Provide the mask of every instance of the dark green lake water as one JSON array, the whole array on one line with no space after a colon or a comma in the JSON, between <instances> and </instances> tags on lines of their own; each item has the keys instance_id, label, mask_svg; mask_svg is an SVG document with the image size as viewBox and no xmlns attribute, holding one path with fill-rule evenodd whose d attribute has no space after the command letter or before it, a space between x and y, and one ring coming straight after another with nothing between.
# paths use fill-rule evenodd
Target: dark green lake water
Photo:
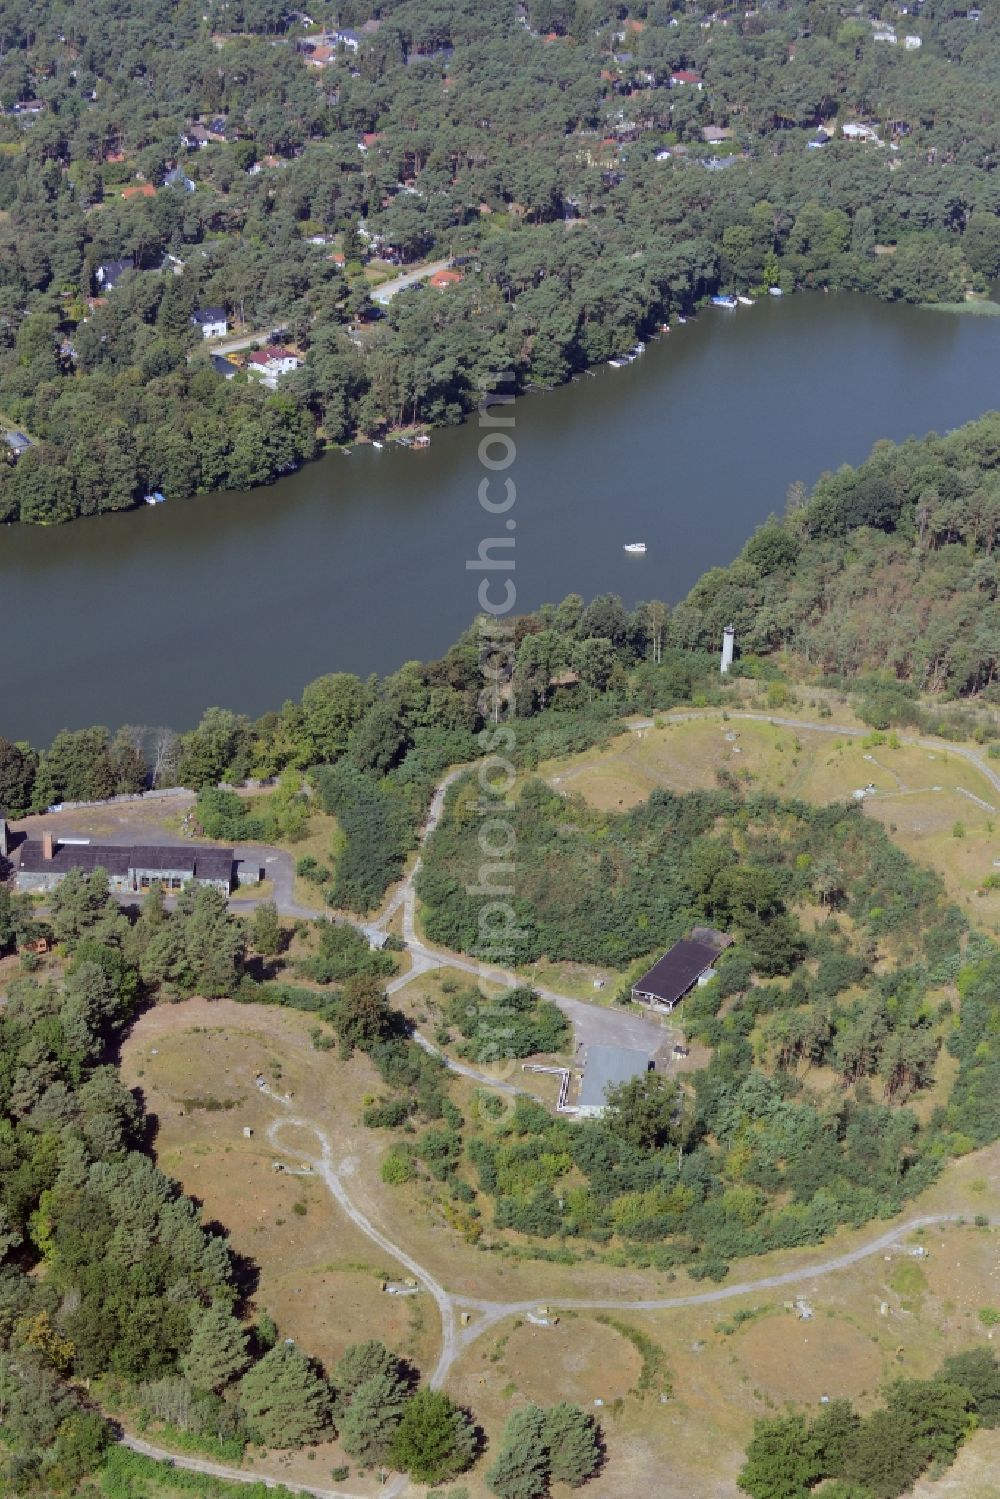
<instances>
[{"instance_id":1,"label":"dark green lake water","mask_svg":"<svg viewBox=\"0 0 1000 1499\"><path fill-rule=\"evenodd\" d=\"M877 439L946 431L999 404L1000 319L957 316L842 297L816 295L773 299L733 312L713 308L653 344L636 364L519 401L514 409L516 503L507 517L490 520L478 504L480 431L476 423L434 434L431 450L334 453L264 490L207 496L46 530L13 526L0 531L0 576L5 618L0 673L0 734L43 742L61 727L128 722L189 727L205 706L217 704L256 714L297 694L308 680L328 670L383 671L442 652L476 614L479 575L464 568L484 537L504 535L504 520L516 518L516 604L524 610L572 591L677 600L707 567L728 562L771 509L781 512L788 483L864 457ZM645 558L627 557L621 547L634 539L648 543Z\"/></svg>"}]
</instances>

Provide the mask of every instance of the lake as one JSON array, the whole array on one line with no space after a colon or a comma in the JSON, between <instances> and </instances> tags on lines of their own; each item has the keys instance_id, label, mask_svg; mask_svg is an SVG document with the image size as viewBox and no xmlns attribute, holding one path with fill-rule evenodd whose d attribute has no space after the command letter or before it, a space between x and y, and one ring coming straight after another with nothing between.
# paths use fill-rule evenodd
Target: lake
<instances>
[{"instance_id":1,"label":"lake","mask_svg":"<svg viewBox=\"0 0 1000 1499\"><path fill-rule=\"evenodd\" d=\"M12 526L0 532L0 585L5 606L1 733L42 743L62 727L130 722L186 728L211 704L256 714L297 695L312 677L341 668L363 675L441 653L474 618L480 574L465 569L484 537L505 535L505 521L516 517L516 606L525 610L570 593L619 592L629 604L653 596L676 602L708 567L729 562L769 511L782 512L789 483L865 457L875 440L948 430L996 406L1000 320L881 305L858 297L813 295L771 299L733 312L712 308L655 342L630 368L604 368L558 391L529 395L514 406L517 501L505 519L487 517L479 504L478 422L434 434L431 449L335 452L264 490L203 496L48 529ZM626 556L624 542L646 541L645 557Z\"/></svg>"}]
</instances>

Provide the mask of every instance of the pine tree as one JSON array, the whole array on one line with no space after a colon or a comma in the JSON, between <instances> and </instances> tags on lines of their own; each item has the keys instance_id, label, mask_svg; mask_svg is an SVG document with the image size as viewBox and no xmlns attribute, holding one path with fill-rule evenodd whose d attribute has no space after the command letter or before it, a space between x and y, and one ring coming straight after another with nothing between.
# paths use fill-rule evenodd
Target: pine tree
<instances>
[{"instance_id":1,"label":"pine tree","mask_svg":"<svg viewBox=\"0 0 1000 1499\"><path fill-rule=\"evenodd\" d=\"M349 1405L340 1422L340 1437L345 1451L360 1462L369 1464L384 1460L388 1457L395 1433L402 1417L406 1399L405 1390L397 1376L378 1373L359 1384L354 1391Z\"/></svg>"},{"instance_id":2,"label":"pine tree","mask_svg":"<svg viewBox=\"0 0 1000 1499\"><path fill-rule=\"evenodd\" d=\"M1000 1363L992 1349L978 1348L951 1357L945 1360L941 1370L941 1378L967 1390L974 1398L977 1418L980 1425L989 1429L1000 1427Z\"/></svg>"},{"instance_id":3,"label":"pine tree","mask_svg":"<svg viewBox=\"0 0 1000 1499\"><path fill-rule=\"evenodd\" d=\"M251 930L251 941L256 952L262 956L273 956L281 951L282 939L276 904L272 901L264 901L255 909Z\"/></svg>"},{"instance_id":4,"label":"pine tree","mask_svg":"<svg viewBox=\"0 0 1000 1499\"><path fill-rule=\"evenodd\" d=\"M349 1345L332 1371L332 1382L336 1389L338 1403L345 1406L351 1396L361 1384L379 1375L394 1378L399 1376L399 1359L379 1340L370 1339L362 1343Z\"/></svg>"},{"instance_id":5,"label":"pine tree","mask_svg":"<svg viewBox=\"0 0 1000 1499\"><path fill-rule=\"evenodd\" d=\"M397 1468L408 1473L415 1482L437 1484L456 1476L469 1467L476 1454L476 1434L470 1417L444 1393L422 1388L407 1403L401 1422L395 1433L391 1449L392 1461Z\"/></svg>"},{"instance_id":6,"label":"pine tree","mask_svg":"<svg viewBox=\"0 0 1000 1499\"><path fill-rule=\"evenodd\" d=\"M319 1439L329 1427L330 1409L330 1391L326 1382L294 1346L282 1343L276 1346L248 1371L240 1383L240 1399L249 1427L264 1444L277 1447L295 1446Z\"/></svg>"},{"instance_id":7,"label":"pine tree","mask_svg":"<svg viewBox=\"0 0 1000 1499\"><path fill-rule=\"evenodd\" d=\"M543 1411L532 1404L512 1413L506 1424L501 1449L497 1459L486 1475L487 1485L499 1499L538 1499L546 1493L548 1486L548 1454L545 1442L545 1419Z\"/></svg>"},{"instance_id":8,"label":"pine tree","mask_svg":"<svg viewBox=\"0 0 1000 1499\"><path fill-rule=\"evenodd\" d=\"M598 1430L593 1418L578 1406L562 1401L545 1411L544 1439L549 1453L550 1478L575 1487L580 1486L597 1471L601 1456Z\"/></svg>"},{"instance_id":9,"label":"pine tree","mask_svg":"<svg viewBox=\"0 0 1000 1499\"><path fill-rule=\"evenodd\" d=\"M248 1365L247 1337L239 1322L223 1306L215 1305L202 1312L194 1321L191 1342L181 1361L182 1372L189 1381L200 1389L217 1391L241 1374Z\"/></svg>"}]
</instances>

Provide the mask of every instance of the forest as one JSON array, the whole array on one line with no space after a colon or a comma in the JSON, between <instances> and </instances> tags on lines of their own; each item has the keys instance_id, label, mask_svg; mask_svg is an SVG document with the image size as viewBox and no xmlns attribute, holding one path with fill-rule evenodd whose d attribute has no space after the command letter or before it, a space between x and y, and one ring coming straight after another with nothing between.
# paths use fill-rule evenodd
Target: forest
<instances>
[{"instance_id":1,"label":"forest","mask_svg":"<svg viewBox=\"0 0 1000 1499\"><path fill-rule=\"evenodd\" d=\"M916 867L855 805L819 808L729 789L681 796L658 791L628 814L599 813L537 781L527 783L512 814L518 850L514 963L562 957L626 969L619 1000L654 955L696 925L711 922L735 939L717 963L713 980L686 998L681 1021L688 1037L708 1048L706 1064L680 1083L651 1074L614 1091L603 1120L578 1125L523 1099L505 1123L477 1120L398 1148L453 1195L458 1224L478 1243L511 1246L510 1232L557 1243L571 1257L588 1243L613 1244L632 1262L720 1278L729 1258L813 1241L840 1225L890 1215L934 1178L944 1160L997 1137L1000 1118L994 1098L1000 1052L989 1034L999 960L990 941L967 934L962 914L945 900L937 876ZM475 836L475 777L452 786L443 820L429 842L418 882L428 938L476 954L479 931L466 894L481 856ZM438 1035L473 1037L480 1000L459 994L447 1000ZM959 1060L958 1078L923 1124L910 1102L934 1087L943 1050ZM963 1007L957 1016L948 989L957 979Z\"/></svg>"},{"instance_id":2,"label":"forest","mask_svg":"<svg viewBox=\"0 0 1000 1499\"><path fill-rule=\"evenodd\" d=\"M31 445L0 464L0 518L45 523L131 507L157 489L170 497L264 484L313 456L324 444L461 419L477 402L482 381L513 380L512 389L559 383L720 291L852 289L885 299L953 303L983 291L1000 270L1000 227L993 106L1000 70L994 18L930 0L912 17L884 4L868 20L828 0L786 0L752 11L650 0L624 4L449 0L313 5L312 27L278 1L205 6L10 1L0 25L0 419ZM271 388L244 374L221 377L192 315L217 306L233 327L293 345L301 365ZM443 289L417 288L376 309L369 296L376 279L428 255L453 258L460 279ZM97 277L111 262L121 271L110 290ZM867 128L869 140L844 138L843 125Z\"/></svg>"},{"instance_id":3,"label":"forest","mask_svg":"<svg viewBox=\"0 0 1000 1499\"><path fill-rule=\"evenodd\" d=\"M186 1450L237 1463L249 1444L288 1450L337 1437L361 1471L385 1464L435 1487L465 1471L482 1452L485 1440L470 1411L422 1384L418 1368L374 1339L350 1345L328 1371L286 1338L265 1309L249 1315L256 1269L151 1160L155 1121L145 1115L141 1092L126 1089L116 1067L117 1045L140 1008L196 995L295 1005L302 995L331 1027L346 1057L357 1047L369 1053L388 1087L409 1089L422 1119L454 1122L443 1066L411 1042L379 983L395 964L351 929L325 922L306 976L329 988L325 994L255 981L246 959L281 946L273 906L262 905L246 924L212 888L188 886L169 912L157 887L131 920L108 894L106 875L70 874L52 895L47 925L64 961L60 978L38 976L27 900L0 889L0 950L19 941L22 973L9 981L0 1017L0 1485L5 1493L42 1496L77 1493L82 1479L99 1468L108 1495L145 1495L150 1465L130 1454L111 1453L121 1415ZM520 1412L509 1422L486 1480L499 1499L542 1493L552 1478L579 1486L601 1465L600 1432L592 1415L564 1402ZM385 1120L375 1108L365 1115L372 1127ZM208 1493L195 1479L178 1487ZM559 1013L548 1032L561 1039ZM317 1028L317 1047L334 1039Z\"/></svg>"}]
</instances>

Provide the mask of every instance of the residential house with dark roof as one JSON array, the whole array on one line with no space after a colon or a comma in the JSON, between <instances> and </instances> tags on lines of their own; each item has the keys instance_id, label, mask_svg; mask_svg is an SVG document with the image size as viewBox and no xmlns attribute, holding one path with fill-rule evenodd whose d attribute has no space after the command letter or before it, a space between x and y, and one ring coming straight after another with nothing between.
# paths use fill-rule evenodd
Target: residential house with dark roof
<instances>
[{"instance_id":1,"label":"residential house with dark roof","mask_svg":"<svg viewBox=\"0 0 1000 1499\"><path fill-rule=\"evenodd\" d=\"M412 50L407 53L404 60L407 67L422 63L448 63L454 55L454 47L449 44L439 46L431 47L424 51L418 50Z\"/></svg>"},{"instance_id":2,"label":"residential house with dark roof","mask_svg":"<svg viewBox=\"0 0 1000 1499\"><path fill-rule=\"evenodd\" d=\"M197 309L191 316L190 321L192 325L200 328L205 339L221 337L226 334L228 325L226 313L224 307L212 306Z\"/></svg>"},{"instance_id":3,"label":"residential house with dark roof","mask_svg":"<svg viewBox=\"0 0 1000 1499\"><path fill-rule=\"evenodd\" d=\"M182 168L178 165L166 174L164 181L165 186L177 187L188 194L196 191L196 183L185 174Z\"/></svg>"},{"instance_id":4,"label":"residential house with dark roof","mask_svg":"<svg viewBox=\"0 0 1000 1499\"><path fill-rule=\"evenodd\" d=\"M179 137L181 145L190 150L203 149L212 141L213 135L209 129L197 122L192 122Z\"/></svg>"},{"instance_id":5,"label":"residential house with dark roof","mask_svg":"<svg viewBox=\"0 0 1000 1499\"><path fill-rule=\"evenodd\" d=\"M130 258L105 261L98 264L95 270L95 280L100 290L106 292L114 289L125 274L135 269L134 261Z\"/></svg>"},{"instance_id":6,"label":"residential house with dark roof","mask_svg":"<svg viewBox=\"0 0 1000 1499\"><path fill-rule=\"evenodd\" d=\"M18 431L6 431L3 435L3 440L17 459L33 445L26 435Z\"/></svg>"}]
</instances>

